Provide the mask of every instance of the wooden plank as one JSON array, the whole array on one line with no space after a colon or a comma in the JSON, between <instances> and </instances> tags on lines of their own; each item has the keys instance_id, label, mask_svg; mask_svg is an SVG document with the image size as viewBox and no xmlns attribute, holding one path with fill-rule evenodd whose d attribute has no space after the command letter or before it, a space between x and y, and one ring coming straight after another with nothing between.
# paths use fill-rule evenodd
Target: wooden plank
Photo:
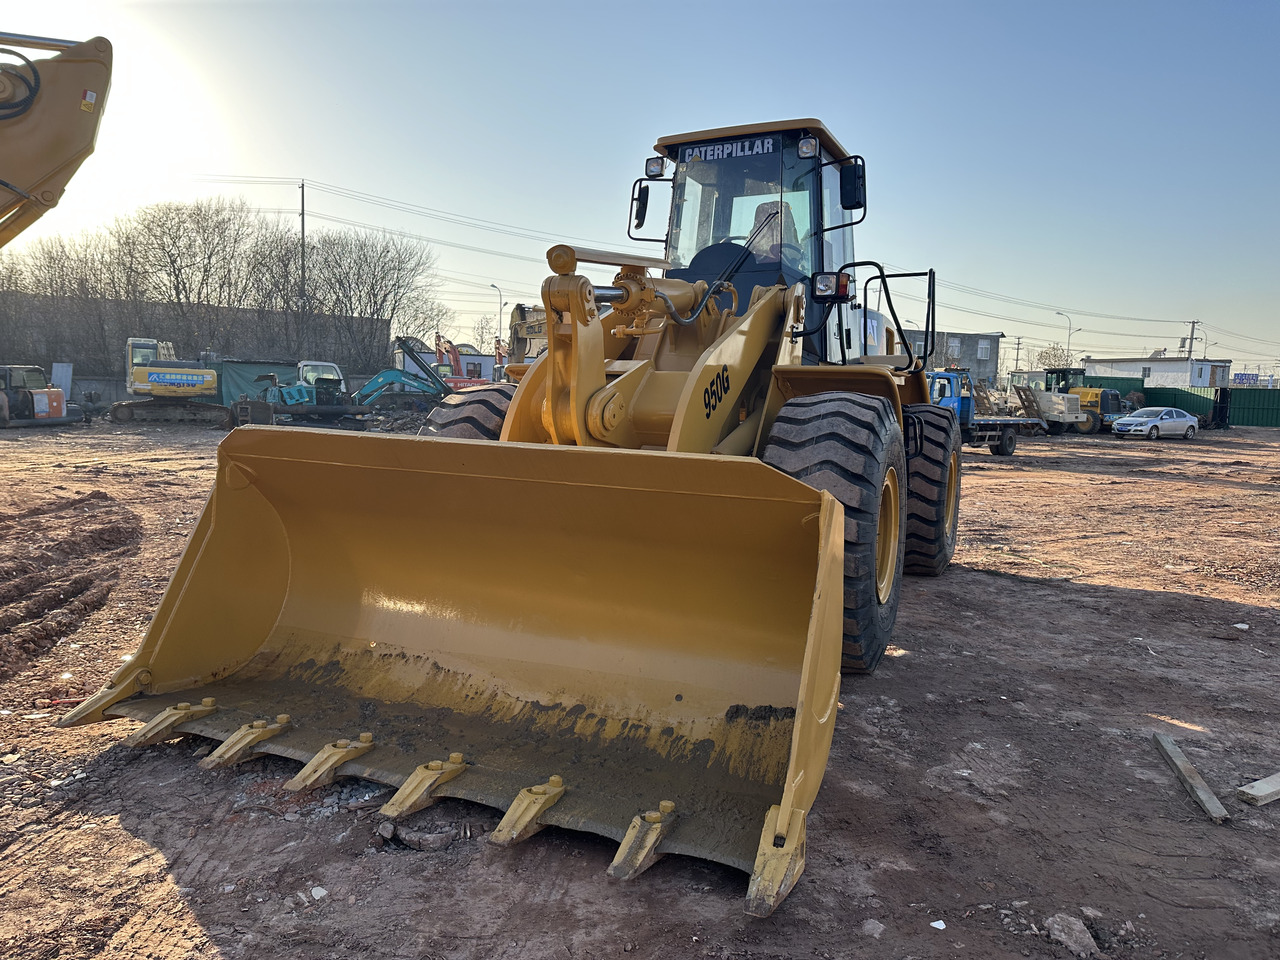
<instances>
[{"instance_id":1,"label":"wooden plank","mask_svg":"<svg viewBox=\"0 0 1280 960\"><path fill-rule=\"evenodd\" d=\"M1254 805L1260 806L1280 798L1280 772L1269 777L1254 782L1239 788L1237 794L1238 799Z\"/></svg>"},{"instance_id":2,"label":"wooden plank","mask_svg":"<svg viewBox=\"0 0 1280 960\"><path fill-rule=\"evenodd\" d=\"M1188 792L1215 823L1221 823L1231 818L1217 798L1174 741L1166 735L1157 733L1152 738L1154 743L1171 767Z\"/></svg>"}]
</instances>

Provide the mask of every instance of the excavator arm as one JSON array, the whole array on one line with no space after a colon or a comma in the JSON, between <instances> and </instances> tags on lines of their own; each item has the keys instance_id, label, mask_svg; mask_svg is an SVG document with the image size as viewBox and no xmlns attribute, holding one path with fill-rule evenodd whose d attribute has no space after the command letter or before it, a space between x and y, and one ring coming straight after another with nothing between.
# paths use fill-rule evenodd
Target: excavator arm
<instances>
[{"instance_id":1,"label":"excavator arm","mask_svg":"<svg viewBox=\"0 0 1280 960\"><path fill-rule=\"evenodd\" d=\"M112 65L112 45L101 36L81 43L0 32L0 247L4 246L59 202L67 183L94 148L99 121L107 99ZM45 59L31 59L11 47L55 51L58 55Z\"/></svg>"}]
</instances>

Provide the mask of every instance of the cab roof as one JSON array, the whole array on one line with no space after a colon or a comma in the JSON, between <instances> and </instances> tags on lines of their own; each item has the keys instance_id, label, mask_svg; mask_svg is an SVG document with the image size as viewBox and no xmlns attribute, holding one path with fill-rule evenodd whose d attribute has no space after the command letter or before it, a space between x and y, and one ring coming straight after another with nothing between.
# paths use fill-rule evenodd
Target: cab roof
<instances>
[{"instance_id":1,"label":"cab roof","mask_svg":"<svg viewBox=\"0 0 1280 960\"><path fill-rule=\"evenodd\" d=\"M842 160L850 155L847 150L838 142L821 121L811 118L805 118L717 128L663 137L657 140L654 150L673 161L677 159L678 147L687 143L734 137L745 137L761 134L794 131L818 137L821 147L834 157Z\"/></svg>"}]
</instances>

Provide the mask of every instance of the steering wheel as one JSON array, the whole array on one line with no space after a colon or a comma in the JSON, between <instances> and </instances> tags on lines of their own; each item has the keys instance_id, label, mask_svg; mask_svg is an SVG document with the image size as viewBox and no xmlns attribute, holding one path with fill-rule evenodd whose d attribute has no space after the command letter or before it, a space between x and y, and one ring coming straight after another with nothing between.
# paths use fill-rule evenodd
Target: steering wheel
<instances>
[{"instance_id":1,"label":"steering wheel","mask_svg":"<svg viewBox=\"0 0 1280 960\"><path fill-rule=\"evenodd\" d=\"M781 258L782 253L794 252L794 258L797 262L803 259L804 255L803 249L799 245L788 243L784 243L780 245L779 252Z\"/></svg>"}]
</instances>

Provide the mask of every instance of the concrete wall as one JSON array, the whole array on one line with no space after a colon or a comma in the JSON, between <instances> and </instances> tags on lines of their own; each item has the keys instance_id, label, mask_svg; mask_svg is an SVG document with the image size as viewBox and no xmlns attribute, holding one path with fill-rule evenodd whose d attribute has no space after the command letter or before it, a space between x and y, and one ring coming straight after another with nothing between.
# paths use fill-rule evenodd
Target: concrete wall
<instances>
[{"instance_id":1,"label":"concrete wall","mask_svg":"<svg viewBox=\"0 0 1280 960\"><path fill-rule=\"evenodd\" d=\"M935 352L929 364L932 369L940 369L953 363L957 366L970 369L973 379L994 383L998 372L1000 346L1002 335L998 333L952 333L937 331L935 341ZM907 327L906 332L913 349L920 353L923 337L922 332ZM983 352L988 353L984 359L978 355Z\"/></svg>"},{"instance_id":2,"label":"concrete wall","mask_svg":"<svg viewBox=\"0 0 1280 960\"><path fill-rule=\"evenodd\" d=\"M1230 361L1191 359L1184 357L1165 358L1154 357L1141 359L1098 360L1090 359L1084 362L1087 376L1107 377L1142 378L1146 387L1213 387L1230 385Z\"/></svg>"}]
</instances>

